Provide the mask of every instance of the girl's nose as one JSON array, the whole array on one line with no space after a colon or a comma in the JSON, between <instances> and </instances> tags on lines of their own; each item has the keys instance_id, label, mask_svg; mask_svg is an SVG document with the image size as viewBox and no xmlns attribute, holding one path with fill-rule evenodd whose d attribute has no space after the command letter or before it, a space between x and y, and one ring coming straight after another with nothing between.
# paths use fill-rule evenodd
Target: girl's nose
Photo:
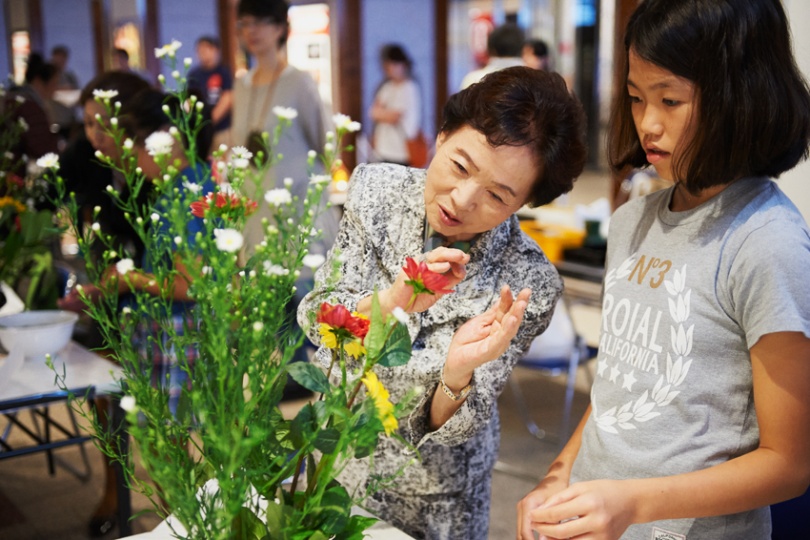
<instances>
[{"instance_id":1,"label":"girl's nose","mask_svg":"<svg viewBox=\"0 0 810 540\"><path fill-rule=\"evenodd\" d=\"M658 112L655 107L646 106L640 116L639 128L643 133L651 135L661 135L663 132L663 127Z\"/></svg>"}]
</instances>

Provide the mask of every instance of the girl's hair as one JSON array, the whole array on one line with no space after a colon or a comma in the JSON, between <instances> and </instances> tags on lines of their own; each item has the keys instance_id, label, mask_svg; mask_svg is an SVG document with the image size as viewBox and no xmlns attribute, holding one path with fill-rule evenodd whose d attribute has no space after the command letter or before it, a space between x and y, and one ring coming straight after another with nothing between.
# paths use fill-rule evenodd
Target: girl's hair
<instances>
[{"instance_id":1,"label":"girl's hair","mask_svg":"<svg viewBox=\"0 0 810 540\"><path fill-rule=\"evenodd\" d=\"M150 87L149 83L141 77L133 73L118 71L107 71L97 76L84 86L80 95L79 103L83 106L89 101L94 99L93 91L98 90L114 90L119 94L112 100L121 102L122 106L130 101L137 93Z\"/></svg>"},{"instance_id":2,"label":"girl's hair","mask_svg":"<svg viewBox=\"0 0 810 540\"><path fill-rule=\"evenodd\" d=\"M177 96L165 94L158 89L148 88L139 92L128 102L123 105L120 114L121 124L128 136L139 144L143 144L146 138L154 132L168 129L172 122L171 118L176 118L180 113L182 105ZM199 161L203 162L207 160L213 138L213 129L210 119L210 109L204 106L202 112L202 121L199 125L192 124L189 128L194 133L196 129L195 142L196 154ZM197 94L191 93L197 96L197 101L204 103L204 99ZM183 139L184 147L189 148L188 140ZM163 109L165 104L169 109L168 115Z\"/></svg>"},{"instance_id":3,"label":"girl's hair","mask_svg":"<svg viewBox=\"0 0 810 540\"><path fill-rule=\"evenodd\" d=\"M688 189L693 192L748 176L763 175L776 178L807 156L810 142L810 91L796 65L791 48L789 27L780 0L644 0L631 17L625 33L624 76L628 75L628 55L630 50L643 59L692 82L696 87L693 139L684 143L675 159L673 170L677 180L684 180ZM648 164L633 121L629 95L623 87L614 103L610 119L608 158L613 172Z\"/></svg>"},{"instance_id":4,"label":"girl's hair","mask_svg":"<svg viewBox=\"0 0 810 540\"><path fill-rule=\"evenodd\" d=\"M505 145L520 147L527 146L531 151L539 168L528 202L533 206L546 204L572 189L574 180L582 172L587 154L585 139L585 114L581 104L568 90L562 77L556 73L520 66L502 69L488 74L480 81L450 97L443 110L443 121L440 132L445 135L450 135L465 126L469 126L485 136L489 144L495 147Z\"/></svg>"},{"instance_id":5,"label":"girl's hair","mask_svg":"<svg viewBox=\"0 0 810 540\"><path fill-rule=\"evenodd\" d=\"M281 47L286 43L289 32L289 25L288 16L289 4L284 0L240 0L237 6L237 17L248 16L252 16L258 19L270 20L274 24L284 25L286 30L279 38L278 46Z\"/></svg>"},{"instance_id":6,"label":"girl's hair","mask_svg":"<svg viewBox=\"0 0 810 540\"><path fill-rule=\"evenodd\" d=\"M380 53L380 58L383 62L387 61L405 64L409 75L412 70L412 61L405 50L401 45L392 43L382 46Z\"/></svg>"}]
</instances>

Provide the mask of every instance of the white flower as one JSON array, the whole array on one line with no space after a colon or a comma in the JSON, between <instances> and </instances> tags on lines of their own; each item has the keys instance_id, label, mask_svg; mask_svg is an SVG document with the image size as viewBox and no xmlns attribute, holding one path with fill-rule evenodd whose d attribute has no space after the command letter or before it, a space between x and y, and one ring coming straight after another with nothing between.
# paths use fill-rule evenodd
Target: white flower
<instances>
[{"instance_id":1,"label":"white flower","mask_svg":"<svg viewBox=\"0 0 810 540\"><path fill-rule=\"evenodd\" d=\"M359 122L353 121L349 116L344 114L338 113L333 116L333 122L335 126L338 130L344 130L350 132L355 132L359 131L361 126Z\"/></svg>"},{"instance_id":2,"label":"white flower","mask_svg":"<svg viewBox=\"0 0 810 540\"><path fill-rule=\"evenodd\" d=\"M98 232L101 230L101 227L99 223L98 222L94 222L93 224L92 222L91 228L93 231Z\"/></svg>"},{"instance_id":3,"label":"white flower","mask_svg":"<svg viewBox=\"0 0 810 540\"><path fill-rule=\"evenodd\" d=\"M231 158L231 166L235 169L242 170L246 169L250 166L250 162L248 159L240 158Z\"/></svg>"},{"instance_id":4,"label":"white flower","mask_svg":"<svg viewBox=\"0 0 810 540\"><path fill-rule=\"evenodd\" d=\"M110 100L115 97L119 94L117 90L112 90L96 89L92 91L94 98L104 100Z\"/></svg>"},{"instance_id":5,"label":"white flower","mask_svg":"<svg viewBox=\"0 0 810 540\"><path fill-rule=\"evenodd\" d=\"M246 147L242 146L234 146L231 151L233 157L237 158L252 159L253 155ZM224 148L227 150L227 147Z\"/></svg>"},{"instance_id":6,"label":"white flower","mask_svg":"<svg viewBox=\"0 0 810 540\"><path fill-rule=\"evenodd\" d=\"M321 184L330 182L332 179L330 175L324 174L319 175L311 175L309 184Z\"/></svg>"},{"instance_id":7,"label":"white flower","mask_svg":"<svg viewBox=\"0 0 810 540\"><path fill-rule=\"evenodd\" d=\"M37 166L43 169L57 169L59 166L59 157L56 153L49 152L40 157L36 162Z\"/></svg>"},{"instance_id":8,"label":"white flower","mask_svg":"<svg viewBox=\"0 0 810 540\"><path fill-rule=\"evenodd\" d=\"M120 408L127 412L132 412L136 410L137 405L135 397L128 395L121 397L119 404Z\"/></svg>"},{"instance_id":9,"label":"white flower","mask_svg":"<svg viewBox=\"0 0 810 540\"><path fill-rule=\"evenodd\" d=\"M185 189L190 192L196 195L197 194L202 190L202 186L198 184L184 180L182 184Z\"/></svg>"},{"instance_id":10,"label":"white flower","mask_svg":"<svg viewBox=\"0 0 810 540\"><path fill-rule=\"evenodd\" d=\"M29 128L29 127L28 123L24 120L25 119L21 117L19 118L18 119L18 123L22 130L27 132Z\"/></svg>"},{"instance_id":11,"label":"white flower","mask_svg":"<svg viewBox=\"0 0 810 540\"><path fill-rule=\"evenodd\" d=\"M303 265L308 267L314 270L321 266L325 261L325 257L320 254L308 254L304 256L302 261Z\"/></svg>"},{"instance_id":12,"label":"white flower","mask_svg":"<svg viewBox=\"0 0 810 540\"><path fill-rule=\"evenodd\" d=\"M122 314L127 315L131 314L132 310L130 307L126 306L122 308Z\"/></svg>"},{"instance_id":13,"label":"white flower","mask_svg":"<svg viewBox=\"0 0 810 540\"><path fill-rule=\"evenodd\" d=\"M186 57L183 62L185 67L187 68L191 66L193 61L192 58L188 57Z\"/></svg>"},{"instance_id":14,"label":"white flower","mask_svg":"<svg viewBox=\"0 0 810 540\"><path fill-rule=\"evenodd\" d=\"M396 307L390 312L399 322L403 324L407 324L409 318L406 312L400 307Z\"/></svg>"},{"instance_id":15,"label":"white flower","mask_svg":"<svg viewBox=\"0 0 810 540\"><path fill-rule=\"evenodd\" d=\"M289 107L276 106L271 110L276 116L282 119L291 120L295 119L299 115L296 109Z\"/></svg>"},{"instance_id":16,"label":"white flower","mask_svg":"<svg viewBox=\"0 0 810 540\"><path fill-rule=\"evenodd\" d=\"M283 179L283 183L285 187L289 189L293 185L294 181L291 177L286 177Z\"/></svg>"},{"instance_id":17,"label":"white flower","mask_svg":"<svg viewBox=\"0 0 810 540\"><path fill-rule=\"evenodd\" d=\"M134 262L131 258L126 258L121 260L116 263L116 270L119 274L124 275L131 271L135 268Z\"/></svg>"},{"instance_id":18,"label":"white flower","mask_svg":"<svg viewBox=\"0 0 810 540\"><path fill-rule=\"evenodd\" d=\"M314 150L309 150L307 154L308 158L313 159L317 157L317 152Z\"/></svg>"},{"instance_id":19,"label":"white flower","mask_svg":"<svg viewBox=\"0 0 810 540\"><path fill-rule=\"evenodd\" d=\"M265 193L264 198L267 203L274 206L279 206L283 204L288 204L292 202L292 197L290 193L287 189L280 188L276 189L269 190Z\"/></svg>"},{"instance_id":20,"label":"white flower","mask_svg":"<svg viewBox=\"0 0 810 540\"><path fill-rule=\"evenodd\" d=\"M156 131L147 137L145 141L145 146L150 156L154 156L167 155L171 153L174 142L174 139L171 134L165 131Z\"/></svg>"},{"instance_id":21,"label":"white flower","mask_svg":"<svg viewBox=\"0 0 810 540\"><path fill-rule=\"evenodd\" d=\"M179 246L180 244L181 246L182 240L183 240L181 236L175 236L174 239L174 243Z\"/></svg>"},{"instance_id":22,"label":"white flower","mask_svg":"<svg viewBox=\"0 0 810 540\"><path fill-rule=\"evenodd\" d=\"M124 141L123 146L126 150L131 150L134 146L132 139L128 138Z\"/></svg>"},{"instance_id":23,"label":"white flower","mask_svg":"<svg viewBox=\"0 0 810 540\"><path fill-rule=\"evenodd\" d=\"M209 266L203 266L201 269L201 271L203 275L207 275L211 274L212 270L213 269Z\"/></svg>"},{"instance_id":24,"label":"white flower","mask_svg":"<svg viewBox=\"0 0 810 540\"><path fill-rule=\"evenodd\" d=\"M150 217L152 221L156 223L160 218L159 214L155 213L152 213Z\"/></svg>"},{"instance_id":25,"label":"white flower","mask_svg":"<svg viewBox=\"0 0 810 540\"><path fill-rule=\"evenodd\" d=\"M222 251L231 252L236 252L242 247L244 240L242 235L239 231L229 228L227 229L215 229L214 234L217 248Z\"/></svg>"},{"instance_id":26,"label":"white flower","mask_svg":"<svg viewBox=\"0 0 810 540\"><path fill-rule=\"evenodd\" d=\"M264 326L262 322L260 321L256 321L253 325L253 330L256 332L258 332L262 330Z\"/></svg>"},{"instance_id":27,"label":"white flower","mask_svg":"<svg viewBox=\"0 0 810 540\"><path fill-rule=\"evenodd\" d=\"M167 56L171 58L175 57L177 51L182 45L182 43L176 40L172 40L172 42L161 47L155 49L155 54L156 58L161 58Z\"/></svg>"},{"instance_id":28,"label":"white flower","mask_svg":"<svg viewBox=\"0 0 810 540\"><path fill-rule=\"evenodd\" d=\"M264 261L263 265L265 273L272 275L276 275L283 276L289 274L289 270L279 265L271 263L270 261Z\"/></svg>"},{"instance_id":29,"label":"white flower","mask_svg":"<svg viewBox=\"0 0 810 540\"><path fill-rule=\"evenodd\" d=\"M225 195L232 195L237 193L231 184L227 182L223 182L218 185L220 193L224 194Z\"/></svg>"}]
</instances>

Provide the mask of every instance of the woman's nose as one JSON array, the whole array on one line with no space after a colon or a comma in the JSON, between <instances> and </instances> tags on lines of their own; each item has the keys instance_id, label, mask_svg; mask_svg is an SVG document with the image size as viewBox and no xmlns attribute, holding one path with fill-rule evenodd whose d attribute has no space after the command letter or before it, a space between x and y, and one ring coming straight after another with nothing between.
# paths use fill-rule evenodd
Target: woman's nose
<instances>
[{"instance_id":1,"label":"woman's nose","mask_svg":"<svg viewBox=\"0 0 810 540\"><path fill-rule=\"evenodd\" d=\"M475 182L468 180L458 184L452 192L452 197L456 211L467 211L474 210L478 203L478 199L480 198L480 190Z\"/></svg>"}]
</instances>

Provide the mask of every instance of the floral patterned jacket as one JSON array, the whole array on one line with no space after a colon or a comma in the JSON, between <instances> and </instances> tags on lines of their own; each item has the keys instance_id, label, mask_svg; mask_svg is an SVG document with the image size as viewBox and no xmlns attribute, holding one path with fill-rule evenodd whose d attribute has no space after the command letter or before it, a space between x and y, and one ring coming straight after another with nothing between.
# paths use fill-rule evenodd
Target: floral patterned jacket
<instances>
[{"instance_id":1,"label":"floral patterned jacket","mask_svg":"<svg viewBox=\"0 0 810 540\"><path fill-rule=\"evenodd\" d=\"M521 231L516 216L511 217L495 229L483 234L472 244L466 278L427 311L409 316L408 327L413 344L413 356L407 365L394 368L374 368L396 403L412 388L424 389L416 409L400 426L400 434L419 449L422 461L408 467L393 489L410 495L452 493L489 488L489 477L496 458L499 439L499 424L496 402L514 365L526 351L534 338L546 328L562 291L562 284L556 270L536 244ZM338 237L324 264L316 275L315 288L303 299L298 312L299 321L314 342L318 344L317 328L307 320L323 301L342 304L351 310L374 290L388 288L393 284L407 257L416 257L423 252L425 215L424 192L427 171L390 164L359 165L353 173ZM452 337L459 326L490 308L504 284L509 284L514 294L526 286L533 290L524 320L508 351L500 358L475 370L472 390L459 410L440 429L430 432L428 428L429 408ZM414 456L393 439L384 437L375 453L373 464L376 474L393 474ZM363 483L369 464L365 459L348 468L340 479ZM339 251L341 276L336 290L327 290L323 284ZM329 365L329 351L322 348L316 357L325 367ZM485 478L486 486L479 485Z\"/></svg>"}]
</instances>

